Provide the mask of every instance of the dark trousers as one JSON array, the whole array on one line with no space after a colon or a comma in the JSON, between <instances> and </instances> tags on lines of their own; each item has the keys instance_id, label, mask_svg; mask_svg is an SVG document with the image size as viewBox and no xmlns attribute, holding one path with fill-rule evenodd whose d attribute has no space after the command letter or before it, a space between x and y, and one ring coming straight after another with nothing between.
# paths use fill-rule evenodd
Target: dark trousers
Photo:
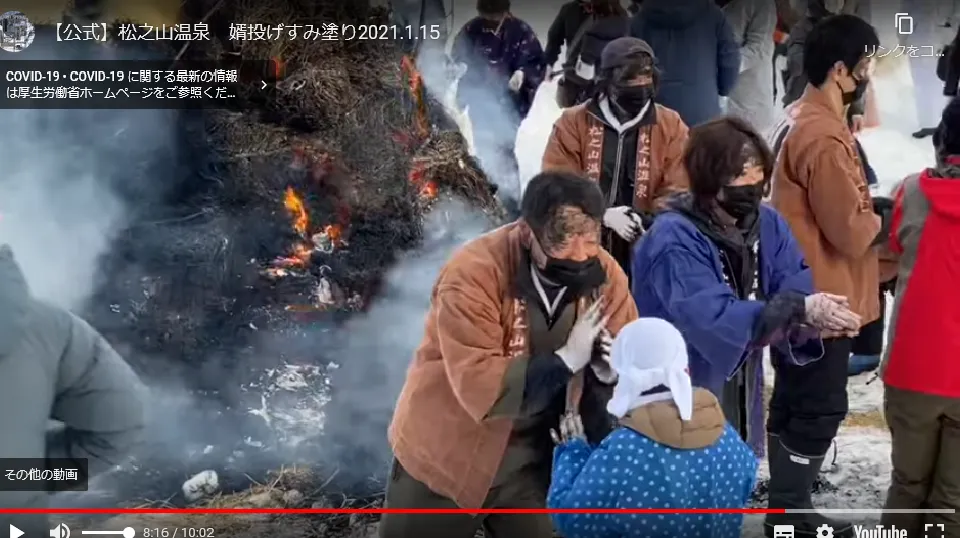
<instances>
[{"instance_id":1,"label":"dark trousers","mask_svg":"<svg viewBox=\"0 0 960 538\"><path fill-rule=\"evenodd\" d=\"M878 319L863 326L853 342L852 353L858 355L878 356L882 353L884 344L885 316L886 311L887 295L885 290L882 286L879 293L880 315Z\"/></svg>"},{"instance_id":2,"label":"dark trousers","mask_svg":"<svg viewBox=\"0 0 960 538\"><path fill-rule=\"evenodd\" d=\"M852 347L852 338L831 338L823 340L825 355L819 360L803 366L792 365L775 349L771 351L775 374L773 394L770 402L767 429L768 433L779 436L782 444L793 451L804 455L818 457L826 454L848 410L848 400L846 391L848 362Z\"/></svg>"},{"instance_id":3,"label":"dark trousers","mask_svg":"<svg viewBox=\"0 0 960 538\"><path fill-rule=\"evenodd\" d=\"M554 533L551 518L546 514L494 514L484 515L456 514L384 514L379 525L379 538L473 538L478 530L482 528L487 538L552 538ZM385 507L393 509L411 508L426 509L454 509L458 507L453 501L434 492L425 485L408 474L395 460L386 494ZM546 490L540 475L519 471L491 489L483 508L545 508Z\"/></svg>"},{"instance_id":4,"label":"dark trousers","mask_svg":"<svg viewBox=\"0 0 960 538\"><path fill-rule=\"evenodd\" d=\"M949 398L894 388L887 385L884 394L884 414L891 433L892 477L884 510L951 509L960 510L960 398ZM960 537L960 513L911 514L885 512L880 523L887 527L894 525L906 531L906 536ZM925 529L923 525L933 525L933 529Z\"/></svg>"}]
</instances>

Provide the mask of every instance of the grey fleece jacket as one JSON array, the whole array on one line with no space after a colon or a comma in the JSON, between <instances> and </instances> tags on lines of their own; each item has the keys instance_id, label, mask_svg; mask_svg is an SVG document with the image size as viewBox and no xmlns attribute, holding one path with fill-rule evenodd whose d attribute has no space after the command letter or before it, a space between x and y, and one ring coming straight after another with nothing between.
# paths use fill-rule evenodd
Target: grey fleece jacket
<instances>
[{"instance_id":1,"label":"grey fleece jacket","mask_svg":"<svg viewBox=\"0 0 960 538\"><path fill-rule=\"evenodd\" d=\"M42 302L32 297L25 278L9 247L3 244L0 248L0 406L0 468L5 458L86 458L91 477L121 464L139 441L144 428L145 390L135 373L98 332L84 321L65 310ZM29 537L49 535L48 517L41 515L0 515L0 531L6 532L9 524L17 526ZM42 492L22 492L0 491L0 508L42 508L48 506L49 494ZM63 423L51 431L51 420Z\"/></svg>"}]
</instances>

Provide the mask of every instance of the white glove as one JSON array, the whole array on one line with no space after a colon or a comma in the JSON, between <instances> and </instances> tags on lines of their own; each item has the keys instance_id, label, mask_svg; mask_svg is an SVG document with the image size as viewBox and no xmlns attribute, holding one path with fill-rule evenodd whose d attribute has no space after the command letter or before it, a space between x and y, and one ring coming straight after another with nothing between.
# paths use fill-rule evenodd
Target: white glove
<instances>
[{"instance_id":1,"label":"white glove","mask_svg":"<svg viewBox=\"0 0 960 538\"><path fill-rule=\"evenodd\" d=\"M805 298L805 310L807 323L821 330L856 333L861 327L861 317L849 309L849 303L846 297L823 293L811 294Z\"/></svg>"},{"instance_id":2,"label":"white glove","mask_svg":"<svg viewBox=\"0 0 960 538\"><path fill-rule=\"evenodd\" d=\"M610 317L602 318L603 298L600 298L582 315L578 319L571 330L566 342L556 353L571 371L575 373L581 371L592 359L595 342L605 327Z\"/></svg>"},{"instance_id":3,"label":"white glove","mask_svg":"<svg viewBox=\"0 0 960 538\"><path fill-rule=\"evenodd\" d=\"M600 382L610 385L617 381L618 376L616 371L612 367L610 361L613 339L611 333L604 327L601 331L599 337L600 357L594 359L590 362L590 366Z\"/></svg>"},{"instance_id":4,"label":"white glove","mask_svg":"<svg viewBox=\"0 0 960 538\"><path fill-rule=\"evenodd\" d=\"M518 92L523 84L524 78L524 74L520 69L514 72L509 81L509 86L510 90L514 92Z\"/></svg>"},{"instance_id":5,"label":"white glove","mask_svg":"<svg viewBox=\"0 0 960 538\"><path fill-rule=\"evenodd\" d=\"M612 230L623 239L627 241L632 241L638 237L643 231L642 219L636 213L633 209L627 206L620 206L607 209L603 218L603 225Z\"/></svg>"}]
</instances>

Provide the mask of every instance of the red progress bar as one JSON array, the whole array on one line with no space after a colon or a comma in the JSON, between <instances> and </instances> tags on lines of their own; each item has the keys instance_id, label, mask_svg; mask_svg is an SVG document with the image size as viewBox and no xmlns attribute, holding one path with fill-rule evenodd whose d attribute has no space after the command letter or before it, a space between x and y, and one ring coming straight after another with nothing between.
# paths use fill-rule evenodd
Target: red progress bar
<instances>
[{"instance_id":1,"label":"red progress bar","mask_svg":"<svg viewBox=\"0 0 960 538\"><path fill-rule=\"evenodd\" d=\"M1 508L0 514L236 514L240 515L247 514L597 514L777 514L786 513L785 509L391 509L387 508L335 509L276 509L254 508L61 508L27 509L11 509Z\"/></svg>"}]
</instances>

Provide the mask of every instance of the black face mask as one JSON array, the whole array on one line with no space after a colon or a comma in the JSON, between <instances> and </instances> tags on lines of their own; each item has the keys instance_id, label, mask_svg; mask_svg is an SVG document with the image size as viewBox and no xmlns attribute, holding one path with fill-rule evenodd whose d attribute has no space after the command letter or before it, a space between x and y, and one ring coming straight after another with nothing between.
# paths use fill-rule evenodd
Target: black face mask
<instances>
[{"instance_id":1,"label":"black face mask","mask_svg":"<svg viewBox=\"0 0 960 538\"><path fill-rule=\"evenodd\" d=\"M757 212L763 196L763 188L762 184L754 184L756 185L727 186L723 188L723 199L718 201L719 206L732 217L740 220Z\"/></svg>"},{"instance_id":2,"label":"black face mask","mask_svg":"<svg viewBox=\"0 0 960 538\"><path fill-rule=\"evenodd\" d=\"M545 265L540 271L545 278L567 288L570 293L579 296L600 286L606 281L606 274L600 262L598 257L592 257L580 262L570 260L548 257Z\"/></svg>"},{"instance_id":3,"label":"black face mask","mask_svg":"<svg viewBox=\"0 0 960 538\"><path fill-rule=\"evenodd\" d=\"M869 83L869 79L859 79L852 77L856 84L854 90L849 92L843 91L842 85L840 88L842 92L842 101L845 106L847 106L861 99L866 91Z\"/></svg>"},{"instance_id":4,"label":"black face mask","mask_svg":"<svg viewBox=\"0 0 960 538\"><path fill-rule=\"evenodd\" d=\"M654 97L653 87L648 84L643 86L617 86L615 89L615 101L631 118L636 117L643 109Z\"/></svg>"},{"instance_id":5,"label":"black face mask","mask_svg":"<svg viewBox=\"0 0 960 538\"><path fill-rule=\"evenodd\" d=\"M502 21L499 20L483 19L483 28L490 30L496 30Z\"/></svg>"}]
</instances>

